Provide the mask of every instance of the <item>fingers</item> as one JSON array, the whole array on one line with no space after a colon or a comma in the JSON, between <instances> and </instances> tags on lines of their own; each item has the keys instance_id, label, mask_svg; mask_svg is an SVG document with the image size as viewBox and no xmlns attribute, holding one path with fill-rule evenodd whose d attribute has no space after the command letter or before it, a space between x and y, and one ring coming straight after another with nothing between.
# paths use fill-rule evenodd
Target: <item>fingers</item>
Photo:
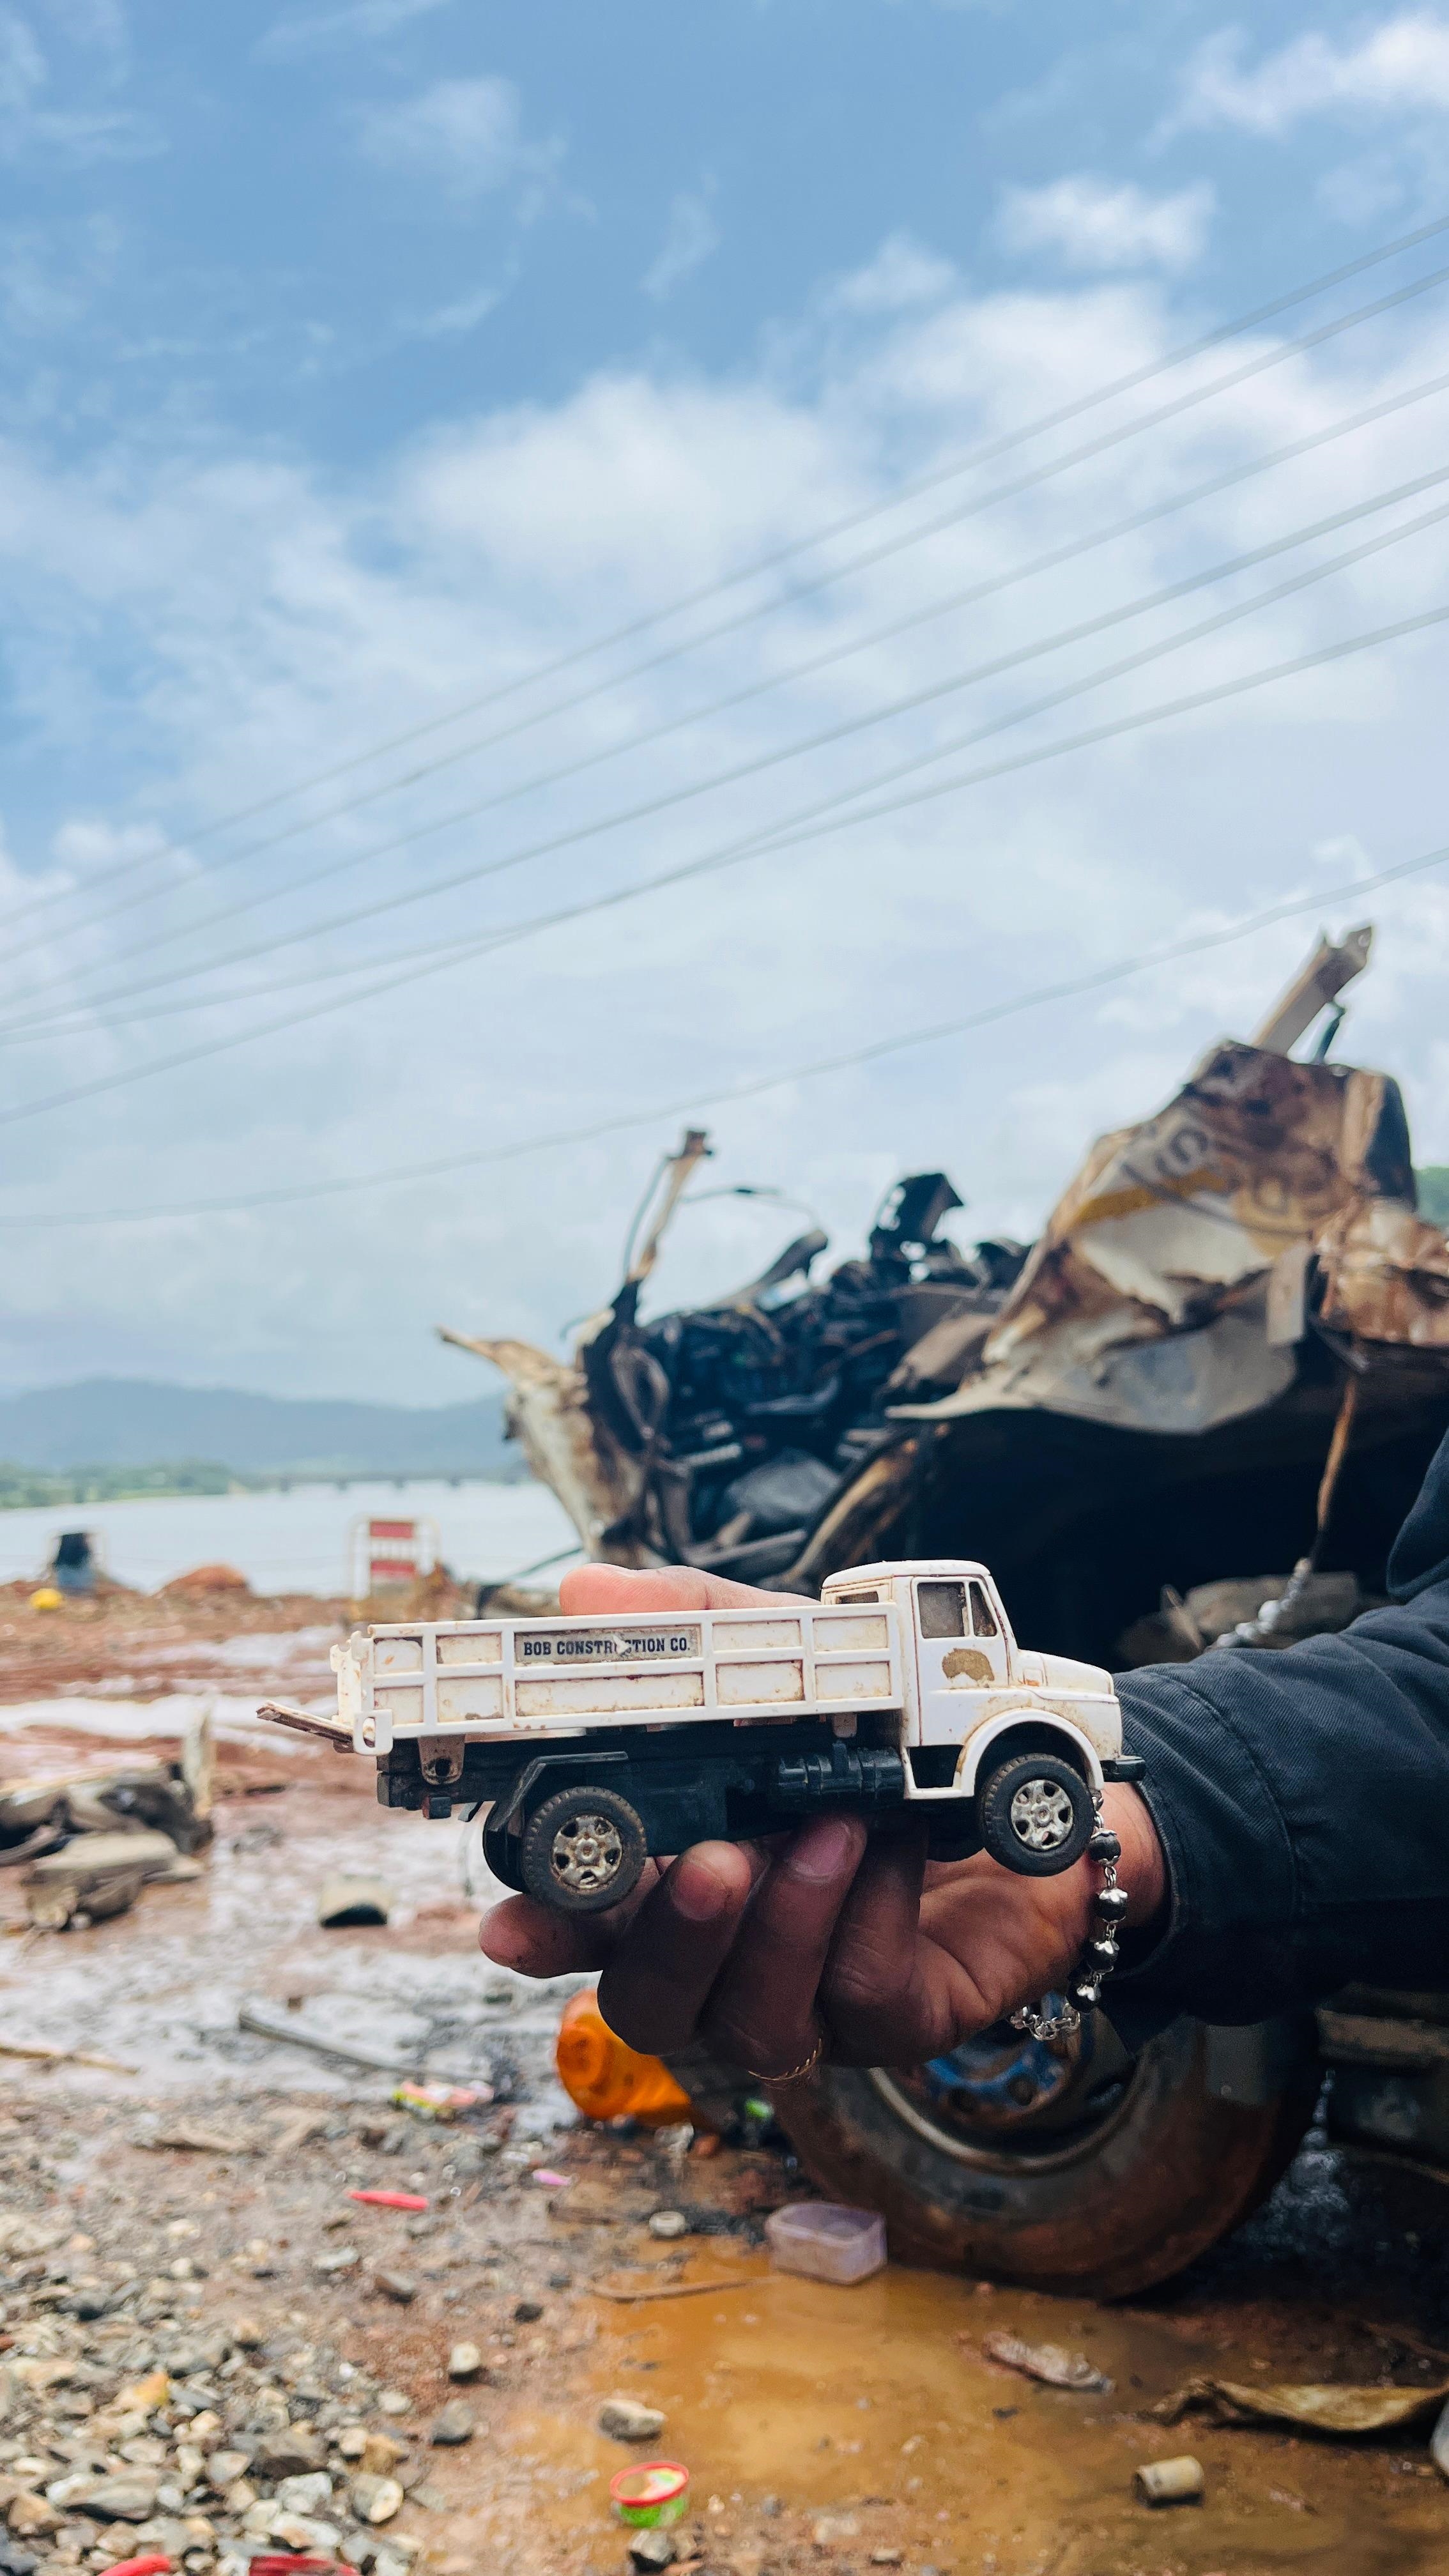
<instances>
[{"instance_id":1,"label":"fingers","mask_svg":"<svg viewBox=\"0 0 1449 2576\"><path fill-rule=\"evenodd\" d=\"M480 1921L479 1944L485 1955L501 1966L530 1977L542 1978L599 1968L612 1944L602 1918L567 1918L525 1896L514 1895L492 1908Z\"/></svg>"},{"instance_id":2,"label":"fingers","mask_svg":"<svg viewBox=\"0 0 1449 2576\"><path fill-rule=\"evenodd\" d=\"M725 2054L761 2077L788 2073L808 2059L823 2031L817 2013L817 1995L840 1915L865 1850L866 1828L859 1818L841 1816L808 1823L786 1844L761 1878L733 1946L718 1975L702 2024L708 2039Z\"/></svg>"},{"instance_id":3,"label":"fingers","mask_svg":"<svg viewBox=\"0 0 1449 2576\"><path fill-rule=\"evenodd\" d=\"M565 1574L560 1583L560 1608L567 1615L608 1612L774 1606L787 1597L686 1567L638 1570L592 1563Z\"/></svg>"},{"instance_id":4,"label":"fingers","mask_svg":"<svg viewBox=\"0 0 1449 2576\"><path fill-rule=\"evenodd\" d=\"M607 1964L599 1989L599 2008L612 2029L632 2047L657 2055L692 2038L744 1914L763 1859L732 1843L706 1843L694 1846L675 1861L641 1907Z\"/></svg>"},{"instance_id":5,"label":"fingers","mask_svg":"<svg viewBox=\"0 0 1449 2576\"><path fill-rule=\"evenodd\" d=\"M915 2063L953 2045L955 2034L951 1983L939 1953L918 1937L926 1846L924 1829L874 1837L841 1907L821 1986L821 2002L831 2035L831 2057L835 2062L861 2065Z\"/></svg>"}]
</instances>

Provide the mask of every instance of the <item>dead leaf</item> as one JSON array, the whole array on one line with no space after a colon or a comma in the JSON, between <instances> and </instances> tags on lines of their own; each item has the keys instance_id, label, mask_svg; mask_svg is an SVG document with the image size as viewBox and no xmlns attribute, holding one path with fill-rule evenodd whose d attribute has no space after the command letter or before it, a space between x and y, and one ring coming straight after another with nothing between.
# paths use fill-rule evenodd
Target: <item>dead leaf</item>
<instances>
[{"instance_id":1,"label":"dead leaf","mask_svg":"<svg viewBox=\"0 0 1449 2576\"><path fill-rule=\"evenodd\" d=\"M980 2350L986 2358L1050 2386L1082 2392L1108 2392L1113 2383L1083 2355L1072 2354L1063 2347L1054 2344L1032 2345L1006 2331L996 2330L982 2338ZM972 2348L966 2338L957 2338L968 2351Z\"/></svg>"},{"instance_id":2,"label":"dead leaf","mask_svg":"<svg viewBox=\"0 0 1449 2576\"><path fill-rule=\"evenodd\" d=\"M1158 2420L1171 2423L1190 2411L1205 2411L1224 2423L1279 2422L1337 2437L1358 2437L1406 2428L1440 2412L1449 2398L1449 2384L1414 2389L1324 2383L1283 2383L1252 2386L1204 2377L1191 2382L1150 2410Z\"/></svg>"}]
</instances>

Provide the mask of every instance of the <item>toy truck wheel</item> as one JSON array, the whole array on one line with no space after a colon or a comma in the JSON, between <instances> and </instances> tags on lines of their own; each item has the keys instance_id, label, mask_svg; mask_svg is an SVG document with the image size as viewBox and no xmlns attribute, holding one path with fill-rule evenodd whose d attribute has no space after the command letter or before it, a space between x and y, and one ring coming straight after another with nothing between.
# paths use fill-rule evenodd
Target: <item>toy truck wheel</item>
<instances>
[{"instance_id":1,"label":"toy truck wheel","mask_svg":"<svg viewBox=\"0 0 1449 2576\"><path fill-rule=\"evenodd\" d=\"M1094 1827L1095 1814L1089 1785L1064 1757L1043 1752L1013 1756L991 1773L977 1795L982 1844L994 1859L1015 1873L1036 1876L1056 1875L1072 1866L1084 1853Z\"/></svg>"},{"instance_id":2,"label":"toy truck wheel","mask_svg":"<svg viewBox=\"0 0 1449 2576\"><path fill-rule=\"evenodd\" d=\"M630 1802L615 1790L587 1785L555 1792L537 1807L523 1832L519 1866L525 1891L542 1903L565 1913L592 1913L617 1905L636 1885L648 1855L644 1822Z\"/></svg>"}]
</instances>

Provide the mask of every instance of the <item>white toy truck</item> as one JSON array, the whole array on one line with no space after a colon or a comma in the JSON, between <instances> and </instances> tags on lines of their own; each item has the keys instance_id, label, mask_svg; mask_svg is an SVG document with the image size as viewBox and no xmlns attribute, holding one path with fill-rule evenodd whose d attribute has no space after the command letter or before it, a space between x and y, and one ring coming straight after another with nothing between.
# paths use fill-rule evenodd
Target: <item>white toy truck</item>
<instances>
[{"instance_id":1,"label":"white toy truck","mask_svg":"<svg viewBox=\"0 0 1449 2576\"><path fill-rule=\"evenodd\" d=\"M820 1604L782 1595L777 1605L702 1611L377 1625L333 1649L340 1704L336 1720L278 1707L261 1713L376 1758L380 1803L442 1817L487 1805L484 1856L501 1882L568 1914L614 1906L635 1886L647 1859L707 1839L741 1840L788 1829L813 1813L854 1810L885 1826L918 1813L929 1821L932 1856L952 1859L983 1849L1016 1873L1056 1875L1085 1853L1105 1780L1138 1777L1143 1764L1122 1751L1120 1710L1106 1670L1017 1647L991 1574L974 1562L937 1560L867 1566L829 1577Z\"/></svg>"}]
</instances>

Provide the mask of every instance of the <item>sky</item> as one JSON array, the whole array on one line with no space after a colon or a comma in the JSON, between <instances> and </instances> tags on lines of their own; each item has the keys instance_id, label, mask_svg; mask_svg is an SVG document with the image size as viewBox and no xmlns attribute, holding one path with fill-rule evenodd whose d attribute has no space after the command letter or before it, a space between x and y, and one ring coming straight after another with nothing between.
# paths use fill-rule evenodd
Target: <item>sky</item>
<instances>
[{"instance_id":1,"label":"sky","mask_svg":"<svg viewBox=\"0 0 1449 2576\"><path fill-rule=\"evenodd\" d=\"M954 1232L1033 1234L1094 1133L1150 1112L1217 1035L1247 1035L1323 927L1378 926L1339 1051L1402 1079L1421 1161L1449 1161L1449 861L1361 893L1358 882L1449 845L1443 762L1449 549L1449 230L1375 257L1449 214L1449 10L1286 6L1240 20L1201 0L807 0L553 0L313 0L184 13L143 0L0 1L0 1387L111 1373L414 1402L461 1400L497 1383L431 1328L559 1337L610 1293L630 1212L686 1120L709 1127L716 1152L660 1267L655 1306L721 1293L764 1265L807 1208L849 1252L898 1173L944 1166L967 1203Z\"/></svg>"}]
</instances>

